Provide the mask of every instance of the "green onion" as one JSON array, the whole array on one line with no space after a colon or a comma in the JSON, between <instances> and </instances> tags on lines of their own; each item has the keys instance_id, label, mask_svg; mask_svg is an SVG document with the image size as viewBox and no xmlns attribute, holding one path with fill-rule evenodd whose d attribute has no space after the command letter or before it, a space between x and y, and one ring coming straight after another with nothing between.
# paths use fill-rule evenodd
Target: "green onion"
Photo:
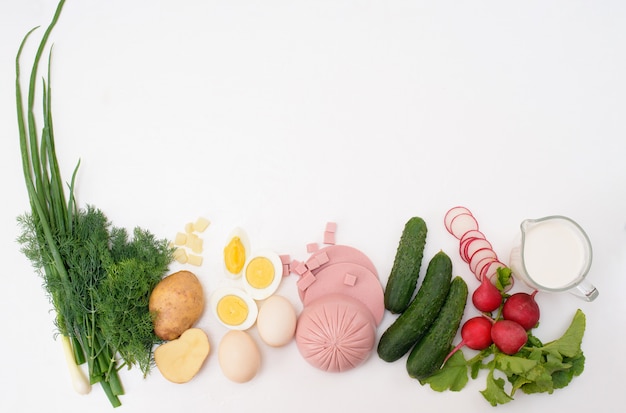
<instances>
[{"instance_id":1,"label":"green onion","mask_svg":"<svg viewBox=\"0 0 626 413\"><path fill-rule=\"evenodd\" d=\"M29 79L27 103L24 108L20 70L20 60L25 44L35 29L28 32L20 44L16 59L16 99L20 146L24 175L31 211L17 218L23 230L18 240L24 253L44 281L44 286L56 313L55 323L61 338L74 386L81 393L87 393L93 384L99 383L114 408L121 405L120 397L125 393L118 374L120 367L138 365L146 378L154 362L152 348L160 342L154 331L148 304L151 291L163 277L173 257L173 251L165 240L159 240L147 231L136 228L131 239L126 230L112 227L103 212L93 207L78 208L74 191L79 162L74 169L66 198L66 185L62 179L56 153L52 111L52 93L50 82L51 50L48 55L46 76L42 79L43 97L43 125L39 134L34 110L39 68L50 35L60 16L65 0L60 0L53 18L43 34L35 55ZM83 374L79 365L87 363L88 377Z\"/></svg>"},{"instance_id":2,"label":"green onion","mask_svg":"<svg viewBox=\"0 0 626 413\"><path fill-rule=\"evenodd\" d=\"M60 0L52 20L45 31L37 49L28 85L28 97L26 114L24 111L20 75L20 58L26 41L35 29L28 32L20 45L16 59L16 99L20 144L25 181L31 206L30 219L22 217L20 222L34 233L39 246L30 250L31 256L38 253L40 257L36 260L43 272L43 276L54 307L57 314L57 326L66 346L73 344L72 354L86 354L92 365L95 358L99 361L102 374L96 375L96 369L90 369L90 383L101 382L112 405L116 407L122 405L118 397L123 393L117 375L117 370L109 365L115 364L115 358L108 347L99 342L93 313L85 312L83 322L77 324L70 303L75 301L73 288L66 264L61 254L59 242L72 236L74 218L77 211L73 190L77 167L74 172L69 192L69 201L66 201L63 182L61 178L55 150L52 117L50 84L43 79L43 127L40 138L37 131L34 109L35 96L39 65L49 37L60 16L65 0ZM111 383L115 384L114 391L107 391L112 387ZM48 58L48 79L49 77L50 57ZM67 360L71 367L73 360Z\"/></svg>"}]
</instances>

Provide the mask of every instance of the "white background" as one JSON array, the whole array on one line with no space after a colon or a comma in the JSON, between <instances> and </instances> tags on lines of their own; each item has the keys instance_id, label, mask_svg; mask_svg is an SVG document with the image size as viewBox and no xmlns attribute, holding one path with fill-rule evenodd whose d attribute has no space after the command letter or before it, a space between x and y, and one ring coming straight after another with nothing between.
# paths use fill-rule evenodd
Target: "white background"
<instances>
[{"instance_id":1,"label":"white background","mask_svg":"<svg viewBox=\"0 0 626 413\"><path fill-rule=\"evenodd\" d=\"M81 158L77 192L80 203L98 205L118 227L141 226L169 239L200 215L213 221L205 236L204 266L195 270L209 294L221 279L220 251L229 231L239 224L247 230L253 244L304 260L307 242L321 242L326 221L338 222L337 242L359 248L373 260L384 286L405 221L414 214L424 218L429 227L425 261L441 248L452 257L456 274L464 276L472 290L477 284L457 253L457 242L441 225L445 210L460 203L470 208L505 261L523 219L563 213L586 228L595 249L590 279L600 290L598 301L588 304L567 294L537 296L544 316L536 334L546 342L561 335L578 307L588 315L583 347L587 360L584 374L552 395L520 395L504 408L510 412L549 411L623 410L624 343L626 339L626 165L626 54L626 3L619 1L353 1L69 0L51 40L54 44L52 79L57 148L66 179ZM86 397L72 391L59 343L54 340L53 315L40 283L15 242L18 232L15 218L29 208L20 163L14 96L14 57L23 35L35 25L47 25L57 4L54 0L0 0L0 150L2 174L1 247L3 262L1 312L3 320L0 411L108 412L112 409L98 386ZM165 382L156 369L145 381L137 369L121 372L126 391L120 411L322 411L485 411L491 408L479 393L486 377L482 375L459 393L437 393L407 377L403 360L388 365L373 354L364 365L347 373L331 374L315 370L301 358L294 343L277 350L260 344L264 362L257 378L246 384L233 384L221 375L215 351L224 331L207 310L198 325L208 331L213 351L198 376L185 386ZM283 281L280 291L300 309L293 275ZM27 73L41 29L25 49L23 72ZM378 334L394 319L387 313Z\"/></svg>"}]
</instances>

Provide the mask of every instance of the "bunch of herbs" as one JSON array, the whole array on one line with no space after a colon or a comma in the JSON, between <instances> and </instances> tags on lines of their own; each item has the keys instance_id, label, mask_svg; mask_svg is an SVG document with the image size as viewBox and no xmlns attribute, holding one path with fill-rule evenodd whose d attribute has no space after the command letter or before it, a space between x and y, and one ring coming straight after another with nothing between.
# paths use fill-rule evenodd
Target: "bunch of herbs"
<instances>
[{"instance_id":1,"label":"bunch of herbs","mask_svg":"<svg viewBox=\"0 0 626 413\"><path fill-rule=\"evenodd\" d=\"M113 227L102 211L92 206L78 207L75 195L75 184L79 163L75 167L69 185L63 181L56 153L53 126L50 78L51 51L48 56L46 76L42 79L43 99L43 125L39 133L34 107L39 67L51 32L59 19L65 0L60 0L52 20L43 34L35 55L28 83L28 92L26 104L23 99L20 69L20 59L26 42L35 29L27 33L19 47L16 59L16 99L20 146L24 176L31 210L17 218L22 230L18 239L22 251L42 278L44 288L56 313L55 324L59 334L71 344L75 364L87 364L89 384L100 383L113 407L121 406L120 396L125 393L118 374L119 368L137 366L146 377L153 365L152 348L160 342L153 330L152 317L148 308L149 294L165 274L174 254L166 240L157 238L146 230L136 227L131 237L125 229Z\"/></svg>"}]
</instances>

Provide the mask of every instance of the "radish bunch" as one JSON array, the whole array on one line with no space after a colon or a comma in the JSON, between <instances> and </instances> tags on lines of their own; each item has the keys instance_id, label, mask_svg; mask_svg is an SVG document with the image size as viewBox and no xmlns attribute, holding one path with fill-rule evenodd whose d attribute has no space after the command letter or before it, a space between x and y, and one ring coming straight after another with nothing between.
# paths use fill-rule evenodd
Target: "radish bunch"
<instances>
[{"instance_id":1,"label":"radish bunch","mask_svg":"<svg viewBox=\"0 0 626 413\"><path fill-rule=\"evenodd\" d=\"M506 294L513 284L510 269L499 260L490 243L479 229L477 220L467 208L458 205L447 212L444 219L445 228L460 241L459 250L462 260L468 263L472 272L481 283L472 294L472 303L481 314L466 321L461 328L461 342L451 351L446 360L463 346L476 350L485 350L493 344L502 352L509 355L517 353L528 341L528 331L537 325L541 313L535 299L536 291L530 294L520 292L510 295ZM511 282L500 283L503 277ZM492 314L499 309L495 317Z\"/></svg>"}]
</instances>

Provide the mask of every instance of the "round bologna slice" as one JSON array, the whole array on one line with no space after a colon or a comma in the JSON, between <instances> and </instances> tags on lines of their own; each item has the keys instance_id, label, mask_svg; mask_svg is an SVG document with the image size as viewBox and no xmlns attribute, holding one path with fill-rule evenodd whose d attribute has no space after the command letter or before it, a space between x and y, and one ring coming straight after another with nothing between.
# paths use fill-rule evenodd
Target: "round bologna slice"
<instances>
[{"instance_id":1,"label":"round bologna slice","mask_svg":"<svg viewBox=\"0 0 626 413\"><path fill-rule=\"evenodd\" d=\"M302 291L303 297L302 301L305 307L309 305L313 302L329 294L343 294L351 297L363 303L372 315L377 325L379 325L384 315L384 290L377 276L368 268L352 263L340 263L327 266L315 274L315 280L306 290Z\"/></svg>"},{"instance_id":2,"label":"round bologna slice","mask_svg":"<svg viewBox=\"0 0 626 413\"><path fill-rule=\"evenodd\" d=\"M369 356L375 344L376 338L376 329L374 320L368 310L360 301L341 294L331 294L317 300L304 308L298 319L296 330L295 339L299 352L308 363L321 370L331 372L342 372L355 368L364 362Z\"/></svg>"},{"instance_id":3,"label":"round bologna slice","mask_svg":"<svg viewBox=\"0 0 626 413\"><path fill-rule=\"evenodd\" d=\"M370 259L364 253L357 249L349 246L341 245L333 245L323 248L313 253L304 264L306 265L312 274L316 274L325 268L330 265L341 263L352 263L366 268L378 277L376 268ZM305 290L297 289L301 300L304 300Z\"/></svg>"},{"instance_id":4,"label":"round bologna slice","mask_svg":"<svg viewBox=\"0 0 626 413\"><path fill-rule=\"evenodd\" d=\"M470 210L465 207L461 206L457 206L452 208L447 211L444 217L444 225L448 232L452 233L451 226L452 221L459 215L462 214L467 214L472 215Z\"/></svg>"},{"instance_id":5,"label":"round bologna slice","mask_svg":"<svg viewBox=\"0 0 626 413\"><path fill-rule=\"evenodd\" d=\"M313 253L305 263L311 270L314 275L328 265L340 263L352 263L360 265L368 269L373 273L377 274L376 268L370 259L362 252L356 248L344 245L334 245L325 247Z\"/></svg>"}]
</instances>

